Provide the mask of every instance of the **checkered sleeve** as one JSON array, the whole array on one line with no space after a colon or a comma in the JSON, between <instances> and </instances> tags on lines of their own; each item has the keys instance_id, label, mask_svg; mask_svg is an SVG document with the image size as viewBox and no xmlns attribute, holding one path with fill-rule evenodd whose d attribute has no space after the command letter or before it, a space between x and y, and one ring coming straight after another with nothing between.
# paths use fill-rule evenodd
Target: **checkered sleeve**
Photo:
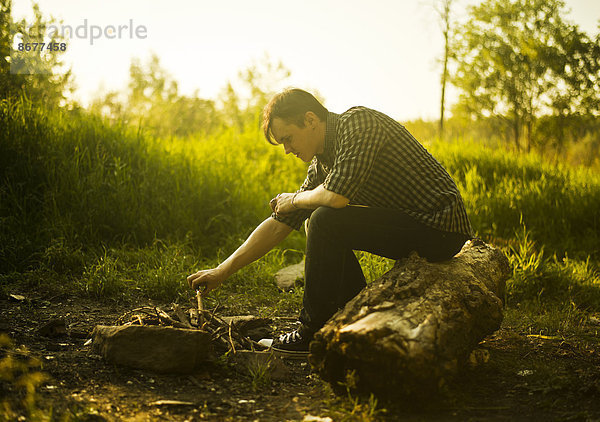
<instances>
[{"instance_id":1,"label":"checkered sleeve","mask_svg":"<svg viewBox=\"0 0 600 422\"><path fill-rule=\"evenodd\" d=\"M272 218L289 226L296 230L300 230L304 221L312 214L313 210L299 209L292 213L285 215L278 215L274 213L270 214ZM305 180L301 186L296 192L301 192L311 190L318 186L322 181L323 177L320 172L318 163L316 157L311 163L307 171L307 175Z\"/></svg>"},{"instance_id":2,"label":"checkered sleeve","mask_svg":"<svg viewBox=\"0 0 600 422\"><path fill-rule=\"evenodd\" d=\"M369 177L377 156L385 143L386 137L383 129L372 114L366 111L358 110L350 114L341 125L339 133L339 150L331 171L325 180L324 187L328 190L346 197L352 201L364 183Z\"/></svg>"}]
</instances>

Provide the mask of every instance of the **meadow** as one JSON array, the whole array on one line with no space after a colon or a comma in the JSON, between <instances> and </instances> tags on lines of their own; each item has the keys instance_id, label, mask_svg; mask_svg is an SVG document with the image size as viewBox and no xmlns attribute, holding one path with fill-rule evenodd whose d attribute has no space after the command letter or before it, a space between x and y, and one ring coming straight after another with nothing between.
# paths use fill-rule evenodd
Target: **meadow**
<instances>
[{"instance_id":1,"label":"meadow","mask_svg":"<svg viewBox=\"0 0 600 422\"><path fill-rule=\"evenodd\" d=\"M1 170L0 210L1 226L0 237L1 277L5 280L20 280L33 284L48 280L68 280L69 287L92 297L118 299L133 291L166 301L190 294L184 277L195 270L216 265L238 246L260 221L270 215L269 200L279 192L293 191L304 179L305 165L264 140L257 119L242 130L225 130L210 136L158 139L145 133L143 129L108 123L82 110L52 112L23 100L3 100L1 104L0 165ZM539 304L558 302L586 312L600 311L600 174L594 170L550 164L534 154L517 156L503 149L491 149L475 142L455 141L447 144L424 139L420 140L448 170L458 183L477 236L504 249L514 267L506 298L509 305L524 302ZM303 233L295 233L262 260L236 274L213 299L218 301L244 291L240 306L278 311L278 295L271 275L278 267L301 260L304 243ZM361 252L361 260L369 281L378 276L394 263ZM285 310L298 304L298 295L286 301Z\"/></svg>"},{"instance_id":2,"label":"meadow","mask_svg":"<svg viewBox=\"0 0 600 422\"><path fill-rule=\"evenodd\" d=\"M270 212L268 201L280 192L294 191L304 180L306 165L264 140L257 118L242 130L228 129L217 133L179 138L157 138L140 128L111 123L82 109L52 111L21 99L3 99L0 104L0 293L6 298L13 290L55 292L104 303L131 304L146 300L187 303L193 296L185 277L200 269L213 267L226 258ZM432 139L419 139L448 170L460 187L476 235L506 252L512 266L512 277L507 281L505 325L518 333L571 338L583 332L583 327L600 313L600 174L598 170L550 163L537 154L520 155L472 141L437 142ZM223 314L252 314L270 317L293 317L301 306L302 288L281 294L272 277L279 268L302 260L305 237L297 231L264 258L238 272L204 302L209 309L218 305ZM389 260L358 252L368 282L376 279L394 264Z\"/></svg>"}]
</instances>

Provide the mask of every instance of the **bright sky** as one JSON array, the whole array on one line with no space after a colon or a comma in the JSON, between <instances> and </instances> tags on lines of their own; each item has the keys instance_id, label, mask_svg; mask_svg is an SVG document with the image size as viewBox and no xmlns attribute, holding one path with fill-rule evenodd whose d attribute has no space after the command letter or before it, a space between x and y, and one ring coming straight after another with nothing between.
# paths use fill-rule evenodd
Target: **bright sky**
<instances>
[{"instance_id":1,"label":"bright sky","mask_svg":"<svg viewBox=\"0 0 600 422\"><path fill-rule=\"evenodd\" d=\"M271 0L38 0L42 14L54 16L73 28L87 24L87 36L75 37L68 41L65 62L72 67L77 87L76 97L85 105L101 86L106 90L117 90L126 86L131 58L138 57L145 61L153 51L160 56L162 66L179 82L180 92L190 94L197 89L202 98L215 98L230 79L234 81L238 72L268 54L272 61L280 60L293 73L287 85L318 91L331 111L340 112L354 105L363 105L378 109L400 120L438 117L440 96L440 63L443 41L433 4L437 0L306 0L299 2ZM600 0L565 0L571 11L569 18L590 34L597 34L600 17ZM13 19L31 15L31 0L13 0ZM116 34L120 25L127 25L119 37L110 39L104 34L91 42L92 25L99 31L114 27ZM464 14L464 4L476 3L480 0L455 0L458 14ZM130 37L131 22L141 37Z\"/></svg>"}]
</instances>

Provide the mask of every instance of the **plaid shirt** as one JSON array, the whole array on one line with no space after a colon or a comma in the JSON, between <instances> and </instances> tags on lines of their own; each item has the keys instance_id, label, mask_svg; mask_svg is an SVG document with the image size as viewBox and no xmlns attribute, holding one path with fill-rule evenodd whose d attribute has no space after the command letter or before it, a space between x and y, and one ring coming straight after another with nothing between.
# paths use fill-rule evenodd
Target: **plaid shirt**
<instances>
[{"instance_id":1,"label":"plaid shirt","mask_svg":"<svg viewBox=\"0 0 600 422\"><path fill-rule=\"evenodd\" d=\"M312 190L322 183L327 190L342 195L350 200L350 204L401 210L418 221L438 230L461 233L472 236L473 232L461 197L456 185L450 176L437 160L399 123L382 113L365 107L354 107L340 115L329 112L327 119L324 152L314 157L308 169L307 176L298 192ZM298 210L285 216L272 214L273 218L299 231L304 220L309 217L313 210Z\"/></svg>"}]
</instances>

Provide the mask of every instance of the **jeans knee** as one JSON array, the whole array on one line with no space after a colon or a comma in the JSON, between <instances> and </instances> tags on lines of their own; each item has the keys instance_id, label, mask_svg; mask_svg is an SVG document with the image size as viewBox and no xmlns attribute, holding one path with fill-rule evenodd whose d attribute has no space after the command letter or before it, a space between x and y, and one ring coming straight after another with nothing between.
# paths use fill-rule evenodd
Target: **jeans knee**
<instances>
[{"instance_id":1,"label":"jeans knee","mask_svg":"<svg viewBox=\"0 0 600 422\"><path fill-rule=\"evenodd\" d=\"M327 227L331 227L331 225L335 218L335 209L327 207L321 206L312 212L308 226L307 234L316 230L320 231Z\"/></svg>"}]
</instances>

